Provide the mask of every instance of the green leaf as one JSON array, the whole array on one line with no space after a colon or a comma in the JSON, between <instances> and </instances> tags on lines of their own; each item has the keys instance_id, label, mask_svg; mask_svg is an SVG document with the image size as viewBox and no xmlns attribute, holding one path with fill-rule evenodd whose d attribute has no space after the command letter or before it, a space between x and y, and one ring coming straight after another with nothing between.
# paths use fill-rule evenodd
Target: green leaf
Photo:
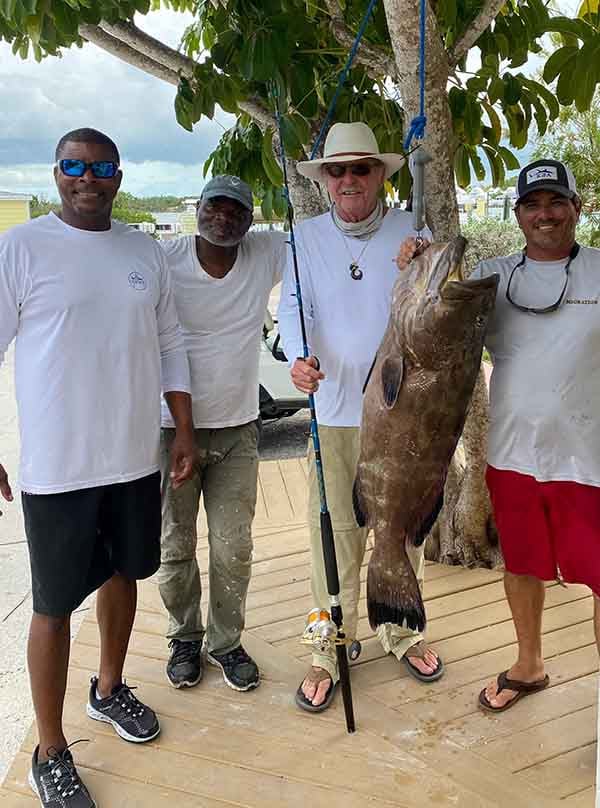
<instances>
[{"instance_id":1,"label":"green leaf","mask_svg":"<svg viewBox=\"0 0 600 808\"><path fill-rule=\"evenodd\" d=\"M505 176L504 165L497 152L489 146L483 145L482 148L488 161L492 178L492 182L495 187L500 186L504 181Z\"/></svg>"},{"instance_id":2,"label":"green leaf","mask_svg":"<svg viewBox=\"0 0 600 808\"><path fill-rule=\"evenodd\" d=\"M508 170L517 170L520 168L520 164L518 158L507 148L503 146L499 146L497 150L498 155L501 157Z\"/></svg>"},{"instance_id":3,"label":"green leaf","mask_svg":"<svg viewBox=\"0 0 600 808\"><path fill-rule=\"evenodd\" d=\"M504 87L504 94L503 99L506 104L510 105L517 104L521 97L521 83L516 77L509 73L505 73L503 77Z\"/></svg>"},{"instance_id":4,"label":"green leaf","mask_svg":"<svg viewBox=\"0 0 600 808\"><path fill-rule=\"evenodd\" d=\"M554 94L543 85L536 81L523 77L520 73L521 82L527 87L532 90L533 94L541 97L545 103L549 114L550 120L553 120L557 118L560 112L560 106Z\"/></svg>"},{"instance_id":5,"label":"green leaf","mask_svg":"<svg viewBox=\"0 0 600 808\"><path fill-rule=\"evenodd\" d=\"M495 77L490 83L488 90L488 97L491 105L500 100L504 100L505 83L501 77Z\"/></svg>"},{"instance_id":6,"label":"green leaf","mask_svg":"<svg viewBox=\"0 0 600 808\"><path fill-rule=\"evenodd\" d=\"M482 105L488 116L496 144L499 143L502 135L502 130L500 118L492 105L482 100Z\"/></svg>"},{"instance_id":7,"label":"green leaf","mask_svg":"<svg viewBox=\"0 0 600 808\"><path fill-rule=\"evenodd\" d=\"M543 77L545 82L549 84L564 70L569 68L570 64L576 57L578 53L578 47L564 46L553 53L547 61L543 71Z\"/></svg>"},{"instance_id":8,"label":"green leaf","mask_svg":"<svg viewBox=\"0 0 600 808\"><path fill-rule=\"evenodd\" d=\"M574 100L576 90L581 78L575 74L575 71L566 67L560 74L556 87L556 97L563 106L569 106Z\"/></svg>"},{"instance_id":9,"label":"green leaf","mask_svg":"<svg viewBox=\"0 0 600 808\"><path fill-rule=\"evenodd\" d=\"M191 109L189 103L178 93L175 98L175 102L174 102L176 118L179 124L188 131L193 131L193 126L191 118Z\"/></svg>"},{"instance_id":10,"label":"green leaf","mask_svg":"<svg viewBox=\"0 0 600 808\"><path fill-rule=\"evenodd\" d=\"M572 19L565 17L551 17L545 27L545 32L552 32L576 36L579 40L587 41L593 38L595 34L594 29L584 21L580 19Z\"/></svg>"},{"instance_id":11,"label":"green leaf","mask_svg":"<svg viewBox=\"0 0 600 808\"><path fill-rule=\"evenodd\" d=\"M525 123L525 116L520 106L514 105L515 106L506 107L504 111L509 127L509 135L510 143L516 148L522 148L526 145L527 139L527 129Z\"/></svg>"},{"instance_id":12,"label":"green leaf","mask_svg":"<svg viewBox=\"0 0 600 808\"><path fill-rule=\"evenodd\" d=\"M280 186L283 182L283 173L275 157L273 150L273 143L274 129L268 128L263 136L261 153L262 159L262 164L266 175L270 182L275 186Z\"/></svg>"},{"instance_id":13,"label":"green leaf","mask_svg":"<svg viewBox=\"0 0 600 808\"><path fill-rule=\"evenodd\" d=\"M481 141L481 108L476 99L469 95L467 101L464 117L464 133L465 141L471 145L475 145Z\"/></svg>"},{"instance_id":14,"label":"green leaf","mask_svg":"<svg viewBox=\"0 0 600 808\"><path fill-rule=\"evenodd\" d=\"M298 131L293 121L289 115L285 115L281 117L281 127L283 138L283 144L285 149L286 155L295 159L300 159L304 156L302 139L299 136Z\"/></svg>"},{"instance_id":15,"label":"green leaf","mask_svg":"<svg viewBox=\"0 0 600 808\"><path fill-rule=\"evenodd\" d=\"M271 221L273 218L273 190L270 186L266 191L263 197L261 204L261 209L263 217L268 221Z\"/></svg>"},{"instance_id":16,"label":"green leaf","mask_svg":"<svg viewBox=\"0 0 600 808\"><path fill-rule=\"evenodd\" d=\"M460 144L457 148L454 158L454 169L458 185L462 188L466 188L470 185L471 173L469 155L468 149L464 144Z\"/></svg>"},{"instance_id":17,"label":"green leaf","mask_svg":"<svg viewBox=\"0 0 600 808\"><path fill-rule=\"evenodd\" d=\"M583 45L577 56L575 72L576 71L580 78L576 85L574 98L576 106L579 112L583 112L589 109L591 105L599 78L598 61L600 57L600 38L599 38Z\"/></svg>"},{"instance_id":18,"label":"green leaf","mask_svg":"<svg viewBox=\"0 0 600 808\"><path fill-rule=\"evenodd\" d=\"M468 150L469 158L475 174L477 180L482 181L485 179L485 169L481 160L475 148Z\"/></svg>"}]
</instances>

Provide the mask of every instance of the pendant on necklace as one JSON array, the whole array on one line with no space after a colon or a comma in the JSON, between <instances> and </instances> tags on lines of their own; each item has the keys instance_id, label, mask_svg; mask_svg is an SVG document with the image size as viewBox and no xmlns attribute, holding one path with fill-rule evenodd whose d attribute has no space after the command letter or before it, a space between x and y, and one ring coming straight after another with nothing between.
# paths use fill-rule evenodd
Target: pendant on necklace
<instances>
[{"instance_id":1,"label":"pendant on necklace","mask_svg":"<svg viewBox=\"0 0 600 808\"><path fill-rule=\"evenodd\" d=\"M363 277L363 273L356 262L352 262L349 267L350 272L352 280L361 280Z\"/></svg>"}]
</instances>

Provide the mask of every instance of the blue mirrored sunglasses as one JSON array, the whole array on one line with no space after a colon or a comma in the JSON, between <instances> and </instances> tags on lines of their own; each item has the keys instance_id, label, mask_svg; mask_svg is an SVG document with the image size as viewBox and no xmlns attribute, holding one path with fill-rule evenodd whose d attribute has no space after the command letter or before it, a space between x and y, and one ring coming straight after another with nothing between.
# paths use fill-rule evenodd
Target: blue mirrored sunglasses
<instances>
[{"instance_id":1,"label":"blue mirrored sunglasses","mask_svg":"<svg viewBox=\"0 0 600 808\"><path fill-rule=\"evenodd\" d=\"M58 164L61 171L65 176L72 177L82 177L89 168L95 178L102 179L114 178L119 168L118 163L111 161L102 161L86 162L81 160L71 159L61 159Z\"/></svg>"}]
</instances>

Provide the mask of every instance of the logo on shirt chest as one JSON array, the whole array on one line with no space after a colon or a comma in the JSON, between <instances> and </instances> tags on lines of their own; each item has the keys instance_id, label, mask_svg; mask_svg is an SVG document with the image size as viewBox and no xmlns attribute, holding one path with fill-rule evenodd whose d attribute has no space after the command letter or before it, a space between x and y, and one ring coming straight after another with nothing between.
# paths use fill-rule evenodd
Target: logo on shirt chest
<instances>
[{"instance_id":1,"label":"logo on shirt chest","mask_svg":"<svg viewBox=\"0 0 600 808\"><path fill-rule=\"evenodd\" d=\"M139 291L143 291L147 289L147 284L146 280L143 275L136 271L129 273L128 282L130 286L134 289Z\"/></svg>"}]
</instances>

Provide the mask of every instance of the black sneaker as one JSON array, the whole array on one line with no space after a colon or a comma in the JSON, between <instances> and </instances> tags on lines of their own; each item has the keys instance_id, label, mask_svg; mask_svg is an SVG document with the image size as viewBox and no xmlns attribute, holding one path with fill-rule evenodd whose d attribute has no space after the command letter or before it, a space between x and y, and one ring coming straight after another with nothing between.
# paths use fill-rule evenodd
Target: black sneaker
<instances>
[{"instance_id":1,"label":"black sneaker","mask_svg":"<svg viewBox=\"0 0 600 808\"><path fill-rule=\"evenodd\" d=\"M210 663L221 668L224 680L228 686L238 691L246 691L259 686L259 671L256 664L240 645L235 649L225 654L220 654L208 653L207 658Z\"/></svg>"},{"instance_id":2,"label":"black sneaker","mask_svg":"<svg viewBox=\"0 0 600 808\"><path fill-rule=\"evenodd\" d=\"M128 741L135 743L144 743L157 737L160 732L159 722L153 710L140 702L132 693L132 689L124 683L115 688L109 697L102 699L97 698L97 690L98 678L92 677L88 703L86 709L87 715L93 719L111 724L119 736Z\"/></svg>"},{"instance_id":3,"label":"black sneaker","mask_svg":"<svg viewBox=\"0 0 600 808\"><path fill-rule=\"evenodd\" d=\"M201 651L202 643L198 641L187 642L174 639L169 644L171 654L166 667L167 676L172 686L178 689L184 687L192 687L198 684L203 677L203 661Z\"/></svg>"},{"instance_id":4,"label":"black sneaker","mask_svg":"<svg viewBox=\"0 0 600 808\"><path fill-rule=\"evenodd\" d=\"M54 748L48 749L49 759L43 763L38 762L39 745L33 753L31 770L29 774L29 784L44 808L96 808L96 804L78 775L72 756L68 748L58 753Z\"/></svg>"}]
</instances>

